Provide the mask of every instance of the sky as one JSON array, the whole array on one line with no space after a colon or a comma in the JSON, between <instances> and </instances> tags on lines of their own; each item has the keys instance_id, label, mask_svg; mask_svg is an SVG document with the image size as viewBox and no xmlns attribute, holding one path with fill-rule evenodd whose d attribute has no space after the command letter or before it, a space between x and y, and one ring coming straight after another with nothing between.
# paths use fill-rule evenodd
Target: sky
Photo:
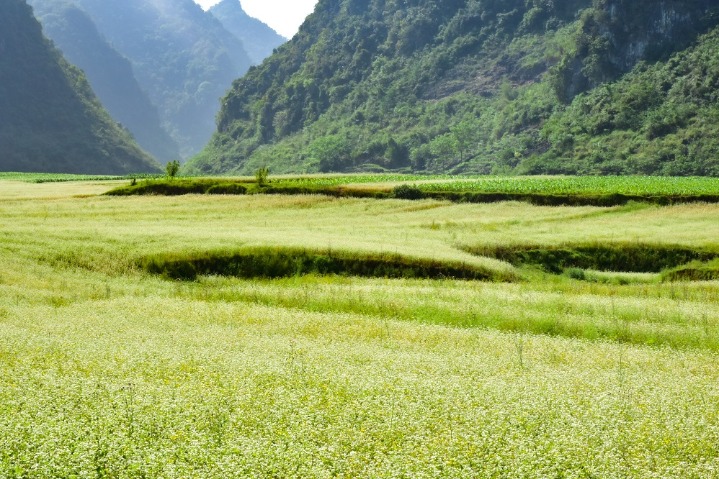
<instances>
[{"instance_id":1,"label":"sky","mask_svg":"<svg viewBox=\"0 0 719 479\"><path fill-rule=\"evenodd\" d=\"M251 16L261 20L283 36L290 38L296 33L299 27L307 16L313 11L317 0L240 0L243 9ZM194 0L206 10L221 0Z\"/></svg>"}]
</instances>

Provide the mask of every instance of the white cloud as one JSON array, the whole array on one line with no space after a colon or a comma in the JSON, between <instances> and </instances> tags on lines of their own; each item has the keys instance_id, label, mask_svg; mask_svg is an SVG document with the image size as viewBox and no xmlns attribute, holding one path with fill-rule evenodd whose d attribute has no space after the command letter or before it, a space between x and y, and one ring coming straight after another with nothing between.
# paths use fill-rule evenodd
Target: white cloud
<instances>
[{"instance_id":1,"label":"white cloud","mask_svg":"<svg viewBox=\"0 0 719 479\"><path fill-rule=\"evenodd\" d=\"M270 26L283 36L290 38L296 33L299 27L307 16L314 10L317 0L240 0L244 10L250 15L261 20ZM194 0L204 8L207 9L220 1L218 0Z\"/></svg>"}]
</instances>

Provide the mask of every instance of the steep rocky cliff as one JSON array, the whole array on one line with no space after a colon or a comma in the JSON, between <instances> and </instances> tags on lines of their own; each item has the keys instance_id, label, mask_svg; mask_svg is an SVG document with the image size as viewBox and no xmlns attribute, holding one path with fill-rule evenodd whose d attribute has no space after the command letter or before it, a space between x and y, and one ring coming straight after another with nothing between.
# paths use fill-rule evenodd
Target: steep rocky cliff
<instances>
[{"instance_id":1,"label":"steep rocky cliff","mask_svg":"<svg viewBox=\"0 0 719 479\"><path fill-rule=\"evenodd\" d=\"M666 59L671 53L686 48L696 39L697 35L706 31L719 20L719 7L716 1L704 0L654 0L650 1L634 0L596 0L593 7L582 13L580 21L580 32L577 36L573 52L565 57L556 73L562 78L557 90L561 99L570 100L578 94L606 82L611 81L628 72L640 61L652 62Z\"/></svg>"}]
</instances>

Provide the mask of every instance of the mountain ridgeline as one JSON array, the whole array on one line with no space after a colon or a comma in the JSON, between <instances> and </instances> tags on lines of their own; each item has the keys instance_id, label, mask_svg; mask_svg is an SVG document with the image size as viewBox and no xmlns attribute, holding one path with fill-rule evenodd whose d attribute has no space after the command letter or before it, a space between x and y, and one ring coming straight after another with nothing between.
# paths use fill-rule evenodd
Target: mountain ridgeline
<instances>
[{"instance_id":1,"label":"mountain ridgeline","mask_svg":"<svg viewBox=\"0 0 719 479\"><path fill-rule=\"evenodd\" d=\"M244 74L250 65L250 61L240 41L224 29L220 23L191 0L124 0L120 2L108 2L104 0L74 0L78 5L86 11L113 46L132 62L137 80L158 108L165 127L180 146L182 155L187 156L201 149L214 130L214 120L217 110L217 101L227 90L233 79Z\"/></svg>"},{"instance_id":2,"label":"mountain ridgeline","mask_svg":"<svg viewBox=\"0 0 719 479\"><path fill-rule=\"evenodd\" d=\"M103 108L90 87L82 71L69 64L43 35L40 25L25 0L1 0L0 5L0 171L88 173L97 174L119 174L160 171L159 165L135 143L130 134L115 122Z\"/></svg>"},{"instance_id":3,"label":"mountain ridgeline","mask_svg":"<svg viewBox=\"0 0 719 479\"><path fill-rule=\"evenodd\" d=\"M113 117L130 131L140 146L162 163L166 163L180 158L178 145L162 127L157 110L137 82L130 62L112 47L98 31L95 25L86 13L70 3L42 0L30 0L36 16L41 22L44 32L62 52L66 59L83 70L94 91L104 106Z\"/></svg>"},{"instance_id":4,"label":"mountain ridgeline","mask_svg":"<svg viewBox=\"0 0 719 479\"><path fill-rule=\"evenodd\" d=\"M245 73L251 63L241 41L223 27L219 21L192 0L124 0L120 2L101 0L30 0L45 25L46 33L87 71L93 86L108 104L122 106L112 109L120 122L128 121L128 127L140 140L162 160L172 157L179 144L179 155L187 157L197 152L205 145L215 129L215 117L219 108L218 99L224 95L234 79ZM117 60L118 55L129 61L136 82L157 111L152 113L137 92L130 91ZM77 9L94 25L89 26L85 20L80 25ZM158 116L164 133L156 131L154 116ZM104 77L113 67L115 73L122 73L114 78ZM145 118L144 124L137 116ZM76 10L68 10L68 4Z\"/></svg>"},{"instance_id":5,"label":"mountain ridgeline","mask_svg":"<svg viewBox=\"0 0 719 479\"><path fill-rule=\"evenodd\" d=\"M216 131L209 145L184 168L187 173L249 173L264 165L277 172L410 170L461 173L518 173L719 175L719 54L719 9L715 0L565 0L322 0L292 40L237 81L223 100Z\"/></svg>"},{"instance_id":6,"label":"mountain ridgeline","mask_svg":"<svg viewBox=\"0 0 719 479\"><path fill-rule=\"evenodd\" d=\"M287 39L278 34L270 27L259 20L251 17L244 11L238 0L223 0L209 10L212 15L220 21L227 30L241 40L253 64L258 64L273 53L274 49L287 41Z\"/></svg>"}]
</instances>

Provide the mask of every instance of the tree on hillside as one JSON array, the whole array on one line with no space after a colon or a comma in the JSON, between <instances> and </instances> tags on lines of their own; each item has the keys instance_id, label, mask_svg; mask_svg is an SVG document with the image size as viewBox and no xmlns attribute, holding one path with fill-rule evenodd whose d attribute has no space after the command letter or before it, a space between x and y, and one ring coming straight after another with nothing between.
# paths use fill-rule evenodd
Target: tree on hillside
<instances>
[{"instance_id":1,"label":"tree on hillside","mask_svg":"<svg viewBox=\"0 0 719 479\"><path fill-rule=\"evenodd\" d=\"M431 154L438 159L450 164L456 161L461 162L465 161L471 154L475 148L479 140L479 135L480 127L476 119L467 118L449 128L450 131L434 138L429 144Z\"/></svg>"},{"instance_id":2,"label":"tree on hillside","mask_svg":"<svg viewBox=\"0 0 719 479\"><path fill-rule=\"evenodd\" d=\"M339 171L343 157L349 154L349 144L346 139L338 135L328 135L317 139L312 142L308 148L309 156L313 162L318 164L320 172L326 172Z\"/></svg>"},{"instance_id":3,"label":"tree on hillside","mask_svg":"<svg viewBox=\"0 0 719 479\"><path fill-rule=\"evenodd\" d=\"M476 145L479 139L480 126L477 120L472 118L467 118L458 123L450 128L450 134L455 137L456 148L459 155L459 161L462 162L466 160Z\"/></svg>"}]
</instances>

